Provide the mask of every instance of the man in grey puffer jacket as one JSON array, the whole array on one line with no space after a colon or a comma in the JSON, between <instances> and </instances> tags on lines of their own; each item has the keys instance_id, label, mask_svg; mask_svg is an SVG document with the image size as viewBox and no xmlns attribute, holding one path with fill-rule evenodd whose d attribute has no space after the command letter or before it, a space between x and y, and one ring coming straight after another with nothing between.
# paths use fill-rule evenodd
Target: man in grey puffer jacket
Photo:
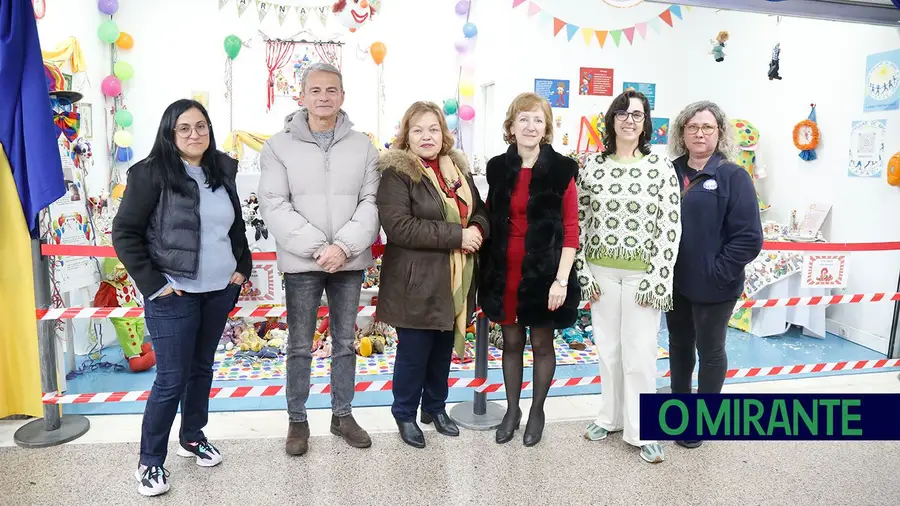
<instances>
[{"instance_id":1,"label":"man in grey puffer jacket","mask_svg":"<svg viewBox=\"0 0 900 506\"><path fill-rule=\"evenodd\" d=\"M371 249L380 229L375 199L379 183L379 173L376 168L378 153L367 135L354 130L347 114L341 110L344 94L341 73L329 64L313 64L304 74L302 84L304 108L286 117L284 130L272 136L262 148L260 158L261 175L258 192L261 214L276 242L278 267L284 273L289 339L287 354L287 398L289 421L286 452L292 455L304 455L308 449L309 429L305 405L310 389L311 348L323 292L327 294L332 345L331 378L332 412L331 432L357 448L370 447L371 439L352 417L351 408L354 393L356 365L354 342L363 270L373 264Z\"/></svg>"}]
</instances>

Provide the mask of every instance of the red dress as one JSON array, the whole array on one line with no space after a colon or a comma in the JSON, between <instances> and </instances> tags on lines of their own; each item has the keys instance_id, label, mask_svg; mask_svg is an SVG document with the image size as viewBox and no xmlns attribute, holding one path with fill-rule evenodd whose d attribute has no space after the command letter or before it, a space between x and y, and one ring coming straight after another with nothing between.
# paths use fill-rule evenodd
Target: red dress
<instances>
[{"instance_id":1,"label":"red dress","mask_svg":"<svg viewBox=\"0 0 900 506\"><path fill-rule=\"evenodd\" d=\"M497 323L501 325L514 325L517 320L518 290L522 277L521 273L522 265L525 254L525 237L527 229L527 208L529 197L529 187L533 171L529 168L522 168L511 196L509 215L509 232L507 256L506 284L503 301L505 320ZM564 194L562 214L564 231L563 247L575 248L579 246L578 202L577 189L573 178Z\"/></svg>"}]
</instances>

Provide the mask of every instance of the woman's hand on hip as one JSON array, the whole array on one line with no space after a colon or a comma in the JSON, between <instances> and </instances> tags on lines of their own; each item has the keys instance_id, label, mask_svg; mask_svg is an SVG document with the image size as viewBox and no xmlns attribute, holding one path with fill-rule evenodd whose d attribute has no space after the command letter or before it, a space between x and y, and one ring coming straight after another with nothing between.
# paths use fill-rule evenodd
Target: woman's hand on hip
<instances>
[{"instance_id":1,"label":"woman's hand on hip","mask_svg":"<svg viewBox=\"0 0 900 506\"><path fill-rule=\"evenodd\" d=\"M550 288L548 300L548 309L551 311L555 311L563 305L567 297L567 289L555 281L554 281Z\"/></svg>"},{"instance_id":2,"label":"woman's hand on hip","mask_svg":"<svg viewBox=\"0 0 900 506\"><path fill-rule=\"evenodd\" d=\"M242 285L246 280L245 276L242 274L238 272L234 272L231 278L230 283L237 285Z\"/></svg>"}]
</instances>

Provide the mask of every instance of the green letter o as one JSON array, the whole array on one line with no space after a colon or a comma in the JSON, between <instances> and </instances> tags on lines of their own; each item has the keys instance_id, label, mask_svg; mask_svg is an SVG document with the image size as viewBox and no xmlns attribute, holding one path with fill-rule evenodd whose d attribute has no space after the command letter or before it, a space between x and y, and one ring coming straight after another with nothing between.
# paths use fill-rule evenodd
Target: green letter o
<instances>
[{"instance_id":1,"label":"green letter o","mask_svg":"<svg viewBox=\"0 0 900 506\"><path fill-rule=\"evenodd\" d=\"M687 427L689 423L689 416L687 408L683 402L676 399L668 399L662 405L659 414L659 421L661 429L668 435L674 435L681 434ZM667 409L671 406L675 406L680 409L682 418L681 423L678 428L673 430L666 422L666 415Z\"/></svg>"}]
</instances>

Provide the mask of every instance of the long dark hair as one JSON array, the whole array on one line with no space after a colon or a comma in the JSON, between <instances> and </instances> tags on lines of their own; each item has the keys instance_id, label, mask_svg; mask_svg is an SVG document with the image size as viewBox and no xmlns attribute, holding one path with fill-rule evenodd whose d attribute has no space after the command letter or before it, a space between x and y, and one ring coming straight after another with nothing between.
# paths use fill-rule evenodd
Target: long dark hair
<instances>
[{"instance_id":1,"label":"long dark hair","mask_svg":"<svg viewBox=\"0 0 900 506\"><path fill-rule=\"evenodd\" d=\"M644 155L648 155L651 151L650 140L652 133L652 124L649 101L642 93L629 89L616 97L612 102L604 118L605 132L603 136L602 142L604 146L603 155L605 157L616 153L615 115L617 111L627 111L629 107L631 98L637 98L642 104L644 115L643 127L639 136L637 149Z\"/></svg>"},{"instance_id":2,"label":"long dark hair","mask_svg":"<svg viewBox=\"0 0 900 506\"><path fill-rule=\"evenodd\" d=\"M213 191L224 185L225 177L224 172L217 162L217 150L211 122L207 111L203 105L195 100L181 99L171 104L163 113L155 140L149 155L148 160L154 168L154 175L159 178L164 187L170 188L182 194L188 194L188 177L185 171L181 154L175 142L175 130L178 118L189 109L196 108L201 112L209 126L209 146L202 156L201 164L205 177L207 186Z\"/></svg>"}]
</instances>

